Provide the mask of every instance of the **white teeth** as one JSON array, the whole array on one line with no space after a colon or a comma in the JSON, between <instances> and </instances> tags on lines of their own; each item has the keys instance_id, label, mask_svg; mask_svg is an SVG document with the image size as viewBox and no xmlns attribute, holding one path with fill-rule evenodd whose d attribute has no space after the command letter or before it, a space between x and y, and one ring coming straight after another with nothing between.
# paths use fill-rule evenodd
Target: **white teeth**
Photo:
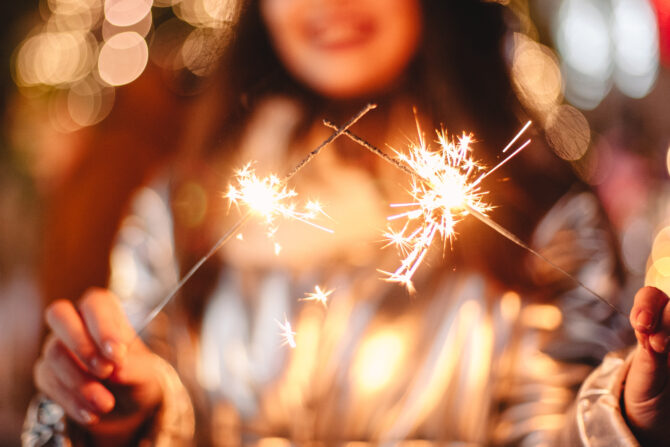
<instances>
[{"instance_id":1,"label":"white teeth","mask_svg":"<svg viewBox=\"0 0 670 447\"><path fill-rule=\"evenodd\" d=\"M344 24L339 26L329 26L321 29L317 35L317 42L324 45L330 45L349 42L360 38L362 33L358 28Z\"/></svg>"}]
</instances>

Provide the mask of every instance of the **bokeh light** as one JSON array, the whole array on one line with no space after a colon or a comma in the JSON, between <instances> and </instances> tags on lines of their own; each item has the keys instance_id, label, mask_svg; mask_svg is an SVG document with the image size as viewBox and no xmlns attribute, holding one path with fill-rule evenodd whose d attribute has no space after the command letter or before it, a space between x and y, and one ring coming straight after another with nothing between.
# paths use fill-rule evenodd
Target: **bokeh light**
<instances>
[{"instance_id":1,"label":"bokeh light","mask_svg":"<svg viewBox=\"0 0 670 447\"><path fill-rule=\"evenodd\" d=\"M373 334L363 342L356 357L353 368L354 379L360 386L363 391L371 393L381 389L392 379L406 354L406 344L402 332L387 328Z\"/></svg>"},{"instance_id":2,"label":"bokeh light","mask_svg":"<svg viewBox=\"0 0 670 447\"><path fill-rule=\"evenodd\" d=\"M100 51L98 62L98 68L101 79L113 86L118 86L130 83L142 74L148 61L148 47L146 42L143 37L135 32L124 32L115 35L104 44Z\"/></svg>"},{"instance_id":3,"label":"bokeh light","mask_svg":"<svg viewBox=\"0 0 670 447\"><path fill-rule=\"evenodd\" d=\"M656 81L659 63L659 39L654 12L650 4L644 0L616 0L614 4L614 14L612 28L612 36L614 44L614 53L616 65L615 80L618 88L627 95L634 98L640 98L646 96Z\"/></svg>"},{"instance_id":4,"label":"bokeh light","mask_svg":"<svg viewBox=\"0 0 670 447\"><path fill-rule=\"evenodd\" d=\"M601 3L593 0L566 0L562 5L559 11L556 34L557 47L562 56L564 73L568 80L565 93L568 100L575 105L584 109L591 109L598 105L610 88L609 81L613 68L612 51L610 43L608 16Z\"/></svg>"},{"instance_id":5,"label":"bokeh light","mask_svg":"<svg viewBox=\"0 0 670 447\"><path fill-rule=\"evenodd\" d=\"M562 98L562 78L557 59L552 51L547 47L538 43L526 35L519 33L515 33L512 67L512 77L520 97L526 106L544 115L548 113Z\"/></svg>"},{"instance_id":6,"label":"bokeh light","mask_svg":"<svg viewBox=\"0 0 670 447\"><path fill-rule=\"evenodd\" d=\"M653 286L658 288L666 293L670 293L670 225L662 228L657 234L652 245L651 254L648 259L647 264L647 270L645 278L645 285L649 286Z\"/></svg>"},{"instance_id":7,"label":"bokeh light","mask_svg":"<svg viewBox=\"0 0 670 447\"><path fill-rule=\"evenodd\" d=\"M42 19L16 48L12 61L12 74L23 95L32 98L43 96L52 111L49 115L53 125L61 131L70 131L97 123L111 111L115 97L114 88L130 83L142 75L150 60L162 69L172 71L186 70L198 76L205 76L211 72L230 36L231 24L237 19L240 0L45 0L40 9ZM54 93L53 89L66 90L65 95ZM160 17L159 22L154 24L154 15ZM168 75L176 80L182 77ZM62 112L67 116L56 116Z\"/></svg>"},{"instance_id":8,"label":"bokeh light","mask_svg":"<svg viewBox=\"0 0 670 447\"><path fill-rule=\"evenodd\" d=\"M583 157L589 146L591 139L590 128L588 122L582 113L572 106L566 104L554 109L548 118L545 127L546 136L549 143L554 150L563 160L574 161Z\"/></svg>"},{"instance_id":9,"label":"bokeh light","mask_svg":"<svg viewBox=\"0 0 670 447\"><path fill-rule=\"evenodd\" d=\"M105 0L104 12L107 21L114 25L122 27L130 26L140 21L149 14L152 6L152 0Z\"/></svg>"},{"instance_id":10,"label":"bokeh light","mask_svg":"<svg viewBox=\"0 0 670 447\"><path fill-rule=\"evenodd\" d=\"M573 104L582 109L594 109L607 94L613 84L624 94L633 98L641 98L649 93L657 80L659 63L659 35L654 10L648 0L616 0L608 1L586 0L564 0L554 21L554 31L556 44L562 58L562 66L566 82L566 98Z\"/></svg>"}]
</instances>

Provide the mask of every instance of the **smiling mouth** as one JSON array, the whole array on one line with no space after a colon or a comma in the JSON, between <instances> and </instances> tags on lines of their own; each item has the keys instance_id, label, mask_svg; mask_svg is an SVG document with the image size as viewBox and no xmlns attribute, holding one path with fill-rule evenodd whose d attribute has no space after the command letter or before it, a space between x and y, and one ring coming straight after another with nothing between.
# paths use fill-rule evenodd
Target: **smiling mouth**
<instances>
[{"instance_id":1,"label":"smiling mouth","mask_svg":"<svg viewBox=\"0 0 670 447\"><path fill-rule=\"evenodd\" d=\"M332 51L350 49L362 45L372 38L374 31L373 25L370 21L346 17L344 18L338 18L322 20L307 27L307 33L313 45L320 49Z\"/></svg>"}]
</instances>

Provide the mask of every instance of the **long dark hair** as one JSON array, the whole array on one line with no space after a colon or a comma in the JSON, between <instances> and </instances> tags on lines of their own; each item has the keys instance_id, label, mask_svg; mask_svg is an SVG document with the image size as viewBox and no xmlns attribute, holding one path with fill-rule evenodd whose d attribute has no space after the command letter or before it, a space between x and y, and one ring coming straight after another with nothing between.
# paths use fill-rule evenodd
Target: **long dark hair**
<instances>
[{"instance_id":1,"label":"long dark hair","mask_svg":"<svg viewBox=\"0 0 670 447\"><path fill-rule=\"evenodd\" d=\"M499 151L528 117L515 94L510 79L503 46L513 18L507 9L496 3L473 0L427 0L422 2L423 24L422 43L408 71L405 85L422 113L433 120L423 126L444 127L454 132L465 130L474 132L478 138L477 154L489 165L494 164ZM235 31L211 84L219 93L213 125L208 128L202 142L204 158L212 154L209 148L221 148L224 140L234 140L257 103L272 94L289 95L299 100L307 111L304 116L318 116L318 112L333 104L312 92L291 77L278 59L260 15L258 0L251 0L243 4ZM494 213L496 219L523 239L527 240L538 221L551 205L576 182L568 165L554 157L552 152L543 145L543 137L536 132L533 156L522 156L502 169L487 185L494 192L492 199L499 208ZM527 286L527 279L517 263L507 261L512 256L524 257L518 248L491 230L482 227L472 232L466 228L482 224L470 220L461 229L464 235L455 246L451 264L462 262L481 270L509 286ZM194 245L203 248L208 244L192 244L192 237L201 237L186 230L181 246L185 250L184 265L192 264L201 253L197 251L188 254ZM201 273L205 285L215 274L216 266L210 265L210 269ZM195 286L194 295L203 295L207 290Z\"/></svg>"}]
</instances>

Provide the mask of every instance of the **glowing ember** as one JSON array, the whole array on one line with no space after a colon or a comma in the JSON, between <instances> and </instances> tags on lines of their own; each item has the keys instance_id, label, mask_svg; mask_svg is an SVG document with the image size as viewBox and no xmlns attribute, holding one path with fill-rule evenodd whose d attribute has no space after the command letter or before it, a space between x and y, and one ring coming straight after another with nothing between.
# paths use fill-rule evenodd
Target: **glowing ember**
<instances>
[{"instance_id":1,"label":"glowing ember","mask_svg":"<svg viewBox=\"0 0 670 447\"><path fill-rule=\"evenodd\" d=\"M321 287L317 285L314 292L305 293L305 297L300 300L303 301L313 301L321 303L326 308L328 303L328 298L334 291L334 289L326 291L324 291Z\"/></svg>"},{"instance_id":2,"label":"glowing ember","mask_svg":"<svg viewBox=\"0 0 670 447\"><path fill-rule=\"evenodd\" d=\"M285 185L275 174L263 178L257 177L251 162L236 172L236 185L230 185L225 196L232 204L242 203L255 213L264 217L268 225L268 236L272 237L277 229L274 223L277 217L292 218L332 234L333 231L311 221L319 215L327 216L317 202L308 202L304 211L299 211L291 200L297 196L296 192Z\"/></svg>"},{"instance_id":3,"label":"glowing ember","mask_svg":"<svg viewBox=\"0 0 670 447\"><path fill-rule=\"evenodd\" d=\"M485 215L493 207L484 200L487 193L479 187L482 180L501 166L527 146L531 140L526 141L523 145L492 169L487 171L485 167L473 159L471 145L474 137L470 134L463 134L459 139L450 139L444 130L437 132L439 148L435 150L429 149L421 137L419 144L411 146L408 155L396 152L398 160L412 173L412 182L409 192L413 200L409 203L391 204L395 208L408 208L408 211L388 217L388 220L407 219L404 227L399 231L394 231L391 227L384 235L389 245L394 245L404 258L399 268L394 272L385 272L388 281L401 283L411 291L413 288L411 279L425 257L434 239L439 235L445 243L455 236L454 226L469 214L474 213ZM514 142L528 128L527 124L513 140Z\"/></svg>"},{"instance_id":4,"label":"glowing ember","mask_svg":"<svg viewBox=\"0 0 670 447\"><path fill-rule=\"evenodd\" d=\"M288 345L292 348L296 347L295 337L296 333L292 329L292 327L285 315L284 319L284 323L282 323L278 320L275 320L280 329L280 334L283 339L282 346Z\"/></svg>"}]
</instances>

